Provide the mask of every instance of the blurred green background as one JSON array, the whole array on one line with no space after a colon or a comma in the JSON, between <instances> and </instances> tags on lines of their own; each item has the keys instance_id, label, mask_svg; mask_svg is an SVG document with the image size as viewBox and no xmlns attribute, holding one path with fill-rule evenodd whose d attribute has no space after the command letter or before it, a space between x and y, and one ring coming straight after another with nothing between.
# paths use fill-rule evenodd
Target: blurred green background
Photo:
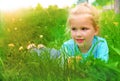
<instances>
[{"instance_id":1,"label":"blurred green background","mask_svg":"<svg viewBox=\"0 0 120 81\"><path fill-rule=\"evenodd\" d=\"M120 72L119 67L120 69L120 35L120 14L113 9L112 5L116 4L115 3L114 0L97 0L93 2L93 5L97 7L100 11L101 12L100 17L100 36L106 38L109 48L110 52L109 63L105 64L101 62L87 63L80 65L79 65L74 69L70 69L65 67L61 67L60 62L59 64L59 59L50 59L49 57L49 53L45 54L41 57L37 56L37 54L31 54L27 48L28 44L34 44L37 46L38 44L42 44L49 48L51 48L60 49L60 48L64 41L68 40L70 38L69 34L65 34L66 22L67 20L69 7L60 8L55 5L52 5L47 8L43 8L40 4L37 4L35 8L29 8L19 9L15 11L9 12L4 12L0 11L0 81L119 81ZM72 7L79 3L80 3L81 0L79 0L70 7ZM43 60L42 57L47 58Z\"/></svg>"}]
</instances>

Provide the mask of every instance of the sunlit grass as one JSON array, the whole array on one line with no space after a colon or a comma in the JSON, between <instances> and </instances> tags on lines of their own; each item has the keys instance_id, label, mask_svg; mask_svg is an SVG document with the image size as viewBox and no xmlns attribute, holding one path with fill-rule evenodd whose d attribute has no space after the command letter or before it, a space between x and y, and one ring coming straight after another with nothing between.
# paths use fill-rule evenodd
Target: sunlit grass
<instances>
[{"instance_id":1,"label":"sunlit grass","mask_svg":"<svg viewBox=\"0 0 120 81\"><path fill-rule=\"evenodd\" d=\"M120 69L120 50L119 52L120 46L120 36L119 38L120 30L120 25L119 20L120 22L120 17L119 15L115 15L114 12L103 12L100 23L101 31L100 35L106 39L108 43L110 50L110 54L109 61L107 64L102 62L99 60L92 59L87 61L84 63L79 63L73 62L70 66L74 67L73 68L69 68L68 61L65 62L65 64L61 64L61 58L51 58L50 53L50 51L43 52L40 56L35 52L31 52L30 50L31 48L35 48L39 49L43 47L45 47L59 49L64 41L68 39L68 37L65 37L64 31L65 32L67 13L66 9L60 9L54 6L47 9L41 9L41 8L37 10L33 9L28 9L26 13L25 14L25 10L22 10L18 12L10 13L4 13L4 24L1 31L4 32L0 35L4 35L3 36L0 41L0 80L7 81L107 81L119 81L120 72L119 67Z\"/></svg>"}]
</instances>

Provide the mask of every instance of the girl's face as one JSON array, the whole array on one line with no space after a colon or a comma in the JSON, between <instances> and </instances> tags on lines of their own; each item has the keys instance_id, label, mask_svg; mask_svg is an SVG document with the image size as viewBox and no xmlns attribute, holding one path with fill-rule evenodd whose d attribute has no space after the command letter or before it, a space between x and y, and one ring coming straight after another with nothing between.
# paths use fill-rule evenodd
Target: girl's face
<instances>
[{"instance_id":1,"label":"girl's face","mask_svg":"<svg viewBox=\"0 0 120 81\"><path fill-rule=\"evenodd\" d=\"M79 47L80 48L81 48L85 47L90 48L90 47L92 43L93 37L97 34L97 30L94 28L92 20L89 15L79 15L77 16L73 16L70 21L70 28L71 36L77 44Z\"/></svg>"}]
</instances>

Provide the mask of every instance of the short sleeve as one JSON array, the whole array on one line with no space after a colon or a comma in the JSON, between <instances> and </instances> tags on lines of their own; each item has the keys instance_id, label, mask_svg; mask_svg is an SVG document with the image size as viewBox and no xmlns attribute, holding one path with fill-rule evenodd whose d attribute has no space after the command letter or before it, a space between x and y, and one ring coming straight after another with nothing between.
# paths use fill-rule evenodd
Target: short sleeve
<instances>
[{"instance_id":1,"label":"short sleeve","mask_svg":"<svg viewBox=\"0 0 120 81\"><path fill-rule=\"evenodd\" d=\"M104 61L107 62L109 58L109 50L106 40L104 38L104 41L103 41L98 44L97 55L98 57L96 58L99 58Z\"/></svg>"}]
</instances>

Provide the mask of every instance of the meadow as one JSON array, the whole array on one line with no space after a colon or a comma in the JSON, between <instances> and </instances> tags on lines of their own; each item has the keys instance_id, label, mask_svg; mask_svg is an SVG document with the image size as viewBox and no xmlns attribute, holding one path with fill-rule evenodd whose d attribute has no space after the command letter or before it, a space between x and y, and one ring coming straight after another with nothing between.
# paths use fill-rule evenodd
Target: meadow
<instances>
[{"instance_id":1,"label":"meadow","mask_svg":"<svg viewBox=\"0 0 120 81\"><path fill-rule=\"evenodd\" d=\"M61 66L60 59L58 58L51 59L49 51L46 52L40 56L39 56L35 53L30 53L30 50L28 49L28 45L33 44L34 44L37 49L38 44L42 44L49 48L51 48L60 49L63 42L69 39L70 38L69 34L65 33L67 17L68 15L68 8L59 8L56 6L50 6L47 8L43 8L39 6L38 5L35 9L31 8L23 9L12 12L0 12L0 65L0 81L120 81L120 69L119 71L120 65L120 36L119 38L120 32L120 15L115 13L111 10L103 12L100 15L100 36L106 38L106 39L108 43L110 54L108 63L101 62L100 60L94 59L90 59L86 62L83 64L81 63L77 64L75 63L71 66L74 68L69 68L67 64L63 66Z\"/></svg>"}]
</instances>

